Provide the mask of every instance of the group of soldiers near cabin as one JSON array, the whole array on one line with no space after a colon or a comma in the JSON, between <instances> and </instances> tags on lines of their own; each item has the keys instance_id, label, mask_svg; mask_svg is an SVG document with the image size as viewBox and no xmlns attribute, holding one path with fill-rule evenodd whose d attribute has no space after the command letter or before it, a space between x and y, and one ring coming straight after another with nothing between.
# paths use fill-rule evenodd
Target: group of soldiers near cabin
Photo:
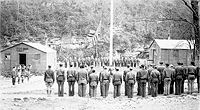
<instances>
[{"instance_id":1,"label":"group of soldiers near cabin","mask_svg":"<svg viewBox=\"0 0 200 110\"><path fill-rule=\"evenodd\" d=\"M23 83L26 78L28 82L31 75L31 65L26 66L23 64L21 65L15 66L12 68L11 75L12 81L12 85L15 85L17 81L18 84Z\"/></svg>"},{"instance_id":2,"label":"group of soldiers near cabin","mask_svg":"<svg viewBox=\"0 0 200 110\"><path fill-rule=\"evenodd\" d=\"M100 83L100 95L105 98L109 95L108 94L110 83L112 83L114 88L113 95L114 98L121 96L121 85L124 83L125 96L128 96L128 98L132 98L134 94L134 87L137 82L137 95L144 97L148 94L155 98L159 94L167 95L171 94L180 95L184 92L184 84L187 79L188 83L188 93L191 94L194 92L194 82L197 77L198 94L200 90L200 79L199 68L195 66L194 61L188 66L183 66L183 63L177 63L178 65L174 67L173 65L166 63L160 62L160 65L154 65L152 64L147 67L145 65L141 65L139 70L133 69L129 64L124 71L120 71L118 67L115 67L115 69L108 68L107 66L103 66L102 71L98 73L92 65L89 70L83 65L81 65L79 70L75 69L72 64L66 72L61 63L58 68L55 72L55 77L54 72L51 68L51 66L49 66L44 75L44 80L46 84L47 88L47 93L49 97L52 92L52 86L56 80L58 87L58 96L63 97L64 95L64 89L65 79L68 83L68 92L69 96L75 96L74 87L76 81L78 84L78 96L85 97L86 95L87 84L89 84L89 97L97 97L97 87ZM145 91L147 87L147 92Z\"/></svg>"}]
</instances>

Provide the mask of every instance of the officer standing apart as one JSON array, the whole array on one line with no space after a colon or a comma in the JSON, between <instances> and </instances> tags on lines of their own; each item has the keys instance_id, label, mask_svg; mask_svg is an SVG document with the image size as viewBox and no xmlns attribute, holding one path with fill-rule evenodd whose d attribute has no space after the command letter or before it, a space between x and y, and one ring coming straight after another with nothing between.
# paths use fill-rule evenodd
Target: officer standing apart
<instances>
[{"instance_id":1,"label":"officer standing apart","mask_svg":"<svg viewBox=\"0 0 200 110\"><path fill-rule=\"evenodd\" d=\"M114 74L113 75L112 84L113 82L114 90L114 98L119 97L121 95L120 90L121 90L122 78L122 74L120 73L118 68L116 68L116 70Z\"/></svg>"},{"instance_id":2,"label":"officer standing apart","mask_svg":"<svg viewBox=\"0 0 200 110\"><path fill-rule=\"evenodd\" d=\"M160 72L158 71L156 66L154 66L154 68L150 74L149 78L150 77L149 79L151 84L151 93L152 97L157 97L158 93L158 86L159 80L161 76L160 77Z\"/></svg>"},{"instance_id":3,"label":"officer standing apart","mask_svg":"<svg viewBox=\"0 0 200 110\"><path fill-rule=\"evenodd\" d=\"M133 70L133 68L130 68L130 70L127 74L125 80L127 81L128 85L128 98L133 98L133 96L134 86L136 81L135 77L136 75Z\"/></svg>"},{"instance_id":4,"label":"officer standing apart","mask_svg":"<svg viewBox=\"0 0 200 110\"><path fill-rule=\"evenodd\" d=\"M58 86L58 95L59 97L63 97L64 95L64 88L65 76L65 72L63 68L63 65L61 64L60 63L59 68L56 72L56 78Z\"/></svg>"},{"instance_id":5,"label":"officer standing apart","mask_svg":"<svg viewBox=\"0 0 200 110\"><path fill-rule=\"evenodd\" d=\"M45 71L44 76L44 80L46 84L47 90L47 95L50 96L52 92L52 86L54 83L55 79L54 72L51 68L51 66L48 66L48 69Z\"/></svg>"},{"instance_id":6,"label":"officer standing apart","mask_svg":"<svg viewBox=\"0 0 200 110\"><path fill-rule=\"evenodd\" d=\"M138 71L137 74L136 78L139 80L140 84L140 88L141 96L144 97L146 96L146 83L148 78L147 75L148 73L146 69L145 71L145 66L143 65L141 65L141 70Z\"/></svg>"},{"instance_id":7,"label":"officer standing apart","mask_svg":"<svg viewBox=\"0 0 200 110\"><path fill-rule=\"evenodd\" d=\"M182 63L178 63L178 65L179 66L175 67L175 76L174 74L175 78L175 95L180 95L182 90L182 85L183 77L185 73L184 74L184 69L181 64Z\"/></svg>"},{"instance_id":8,"label":"officer standing apart","mask_svg":"<svg viewBox=\"0 0 200 110\"><path fill-rule=\"evenodd\" d=\"M100 77L100 81L102 84L102 94L105 99L108 95L109 86L110 82L110 73L108 71L106 66L105 66L103 71L101 72Z\"/></svg>"},{"instance_id":9,"label":"officer standing apart","mask_svg":"<svg viewBox=\"0 0 200 110\"><path fill-rule=\"evenodd\" d=\"M73 67L73 65L70 65L70 67L67 71L67 80L69 88L69 96L74 96L74 86L76 79L76 71Z\"/></svg>"},{"instance_id":10,"label":"officer standing apart","mask_svg":"<svg viewBox=\"0 0 200 110\"><path fill-rule=\"evenodd\" d=\"M169 69L169 64L166 64L166 67L163 72L164 84L164 95L169 95L170 93L170 87L171 81L173 77L174 72L173 74L174 71L170 68Z\"/></svg>"},{"instance_id":11,"label":"officer standing apart","mask_svg":"<svg viewBox=\"0 0 200 110\"><path fill-rule=\"evenodd\" d=\"M13 67L11 74L12 80L12 85L15 85L17 74L16 67Z\"/></svg>"},{"instance_id":12,"label":"officer standing apart","mask_svg":"<svg viewBox=\"0 0 200 110\"><path fill-rule=\"evenodd\" d=\"M97 93L97 87L99 78L95 71L96 70L92 70L91 74L89 76L89 85L90 95L89 93L90 97L96 97Z\"/></svg>"},{"instance_id":13,"label":"officer standing apart","mask_svg":"<svg viewBox=\"0 0 200 110\"><path fill-rule=\"evenodd\" d=\"M194 81L197 74L197 68L195 66L194 61L193 63L192 61L190 66L188 66L187 72L188 86L188 90L189 94L192 94L194 89Z\"/></svg>"},{"instance_id":14,"label":"officer standing apart","mask_svg":"<svg viewBox=\"0 0 200 110\"><path fill-rule=\"evenodd\" d=\"M129 95L128 94L127 92L128 90L128 84L126 80L125 81L126 75L130 70L130 65L127 65L126 71L125 69L123 75L123 79L125 86L125 96Z\"/></svg>"},{"instance_id":15,"label":"officer standing apart","mask_svg":"<svg viewBox=\"0 0 200 110\"><path fill-rule=\"evenodd\" d=\"M163 73L164 68L165 70L165 65L164 67L163 62L160 62L160 64L157 68L157 69L160 73L161 77L158 85L158 94L163 94L164 90L164 84Z\"/></svg>"},{"instance_id":16,"label":"officer standing apart","mask_svg":"<svg viewBox=\"0 0 200 110\"><path fill-rule=\"evenodd\" d=\"M85 97L86 95L86 86L88 82L88 73L86 69L85 70L83 64L82 66L81 64L80 69L77 74L78 89L78 95L81 97Z\"/></svg>"}]
</instances>

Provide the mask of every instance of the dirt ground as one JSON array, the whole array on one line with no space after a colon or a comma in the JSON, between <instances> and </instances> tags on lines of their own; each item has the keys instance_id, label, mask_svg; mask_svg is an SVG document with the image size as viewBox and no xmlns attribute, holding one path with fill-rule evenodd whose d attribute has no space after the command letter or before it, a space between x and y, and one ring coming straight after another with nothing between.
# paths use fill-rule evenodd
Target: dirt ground
<instances>
[{"instance_id":1,"label":"dirt ground","mask_svg":"<svg viewBox=\"0 0 200 110\"><path fill-rule=\"evenodd\" d=\"M65 82L65 93L64 97L57 97L57 86L56 82L53 86L53 94L51 97L47 97L45 84L43 80L43 76L33 76L28 83L26 80L24 84L18 84L14 86L11 85L11 79L0 77L0 110L200 110L200 94L194 93L193 95L183 94L180 96L171 95L167 96L160 95L155 98L148 96L144 98L136 96L136 91L137 85L135 85L135 91L134 96L131 100L124 95L124 82L122 85L121 91L122 95L120 97L113 99L113 86L114 85L110 84L109 92L109 96L106 98L102 98L100 95L99 85L96 98L89 98L88 94L85 98L78 97L77 92L78 88L77 87L77 82L75 85L75 96L71 97L68 96L68 86ZM187 93L187 82L185 82L185 90ZM195 82L195 90L197 89ZM89 88L87 86L87 94Z\"/></svg>"}]
</instances>

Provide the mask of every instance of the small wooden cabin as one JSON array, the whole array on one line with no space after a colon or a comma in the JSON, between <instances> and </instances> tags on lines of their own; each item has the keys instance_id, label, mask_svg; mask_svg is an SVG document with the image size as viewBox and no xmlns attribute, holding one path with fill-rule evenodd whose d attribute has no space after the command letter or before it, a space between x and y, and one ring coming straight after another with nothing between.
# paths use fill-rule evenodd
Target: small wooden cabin
<instances>
[{"instance_id":1,"label":"small wooden cabin","mask_svg":"<svg viewBox=\"0 0 200 110\"><path fill-rule=\"evenodd\" d=\"M185 64L183 65L189 65L191 61L191 58L193 46L191 42L186 40L175 40L159 39L155 39L151 44L149 48L149 60L148 58L149 63L159 64L159 62L169 63L170 64L177 65L177 62L181 62Z\"/></svg>"},{"instance_id":2,"label":"small wooden cabin","mask_svg":"<svg viewBox=\"0 0 200 110\"><path fill-rule=\"evenodd\" d=\"M24 42L17 44L10 47L6 48L2 50L1 51L2 67L2 72L9 72L12 68L14 66L18 66L19 64L30 65L28 64L32 65L32 69L31 70L35 72L43 72L47 69L48 65L51 65L53 69L55 69L57 64L57 52L51 48L47 46L41 45L43 44L37 43Z\"/></svg>"}]
</instances>

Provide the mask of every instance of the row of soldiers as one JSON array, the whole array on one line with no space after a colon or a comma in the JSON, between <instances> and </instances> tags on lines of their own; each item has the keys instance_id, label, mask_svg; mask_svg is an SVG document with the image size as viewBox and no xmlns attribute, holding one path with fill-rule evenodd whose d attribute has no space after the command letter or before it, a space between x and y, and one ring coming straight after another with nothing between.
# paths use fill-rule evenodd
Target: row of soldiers
<instances>
[{"instance_id":1,"label":"row of soldiers","mask_svg":"<svg viewBox=\"0 0 200 110\"><path fill-rule=\"evenodd\" d=\"M22 65L16 66L13 67L11 72L12 84L13 85L15 85L17 80L18 84L20 84L21 81L23 83L25 78L26 79L27 79L28 82L31 74L31 65L25 66L23 63Z\"/></svg>"},{"instance_id":2,"label":"row of soldiers","mask_svg":"<svg viewBox=\"0 0 200 110\"><path fill-rule=\"evenodd\" d=\"M99 66L109 66L109 60L107 59L96 60L92 59L94 60L75 60L69 61L69 65L74 65L74 67L80 67L81 65L85 65L92 66L90 65ZM121 59L115 59L117 60L113 60L113 64L111 65L114 65L116 67L125 67L129 65L132 67L137 67L135 66L139 65L139 63L140 61L136 59L123 59L119 60Z\"/></svg>"},{"instance_id":3,"label":"row of soldiers","mask_svg":"<svg viewBox=\"0 0 200 110\"><path fill-rule=\"evenodd\" d=\"M108 92L110 83L111 81L114 87L114 98L115 98L121 95L120 90L121 92L121 87L123 80L125 84L125 95L132 99L133 95L133 92L135 83L137 82L138 86L137 92L138 91L137 95L144 97L146 96L146 83L148 86L148 95L152 94L152 98L157 96L157 94L162 94L166 95L171 94L174 92L174 82L175 84L175 95L179 95L184 92L183 91L184 87L183 88L183 83L185 79L188 79L188 87L189 93L192 93L194 88L194 82L195 78L199 75L197 69L194 65L194 63L190 63L192 64L186 68L183 67L182 63L178 63L178 67L174 67L168 64L167 63L164 67L162 62L161 61L160 66L150 65L150 66L147 70L144 65L140 65L140 70L136 72L128 65L126 70L122 74L117 66L115 70L109 69L105 66L104 66L102 71L98 74L92 66L90 70L88 70L82 65L80 66L80 70L75 70L70 64L70 68L65 72L65 70L61 68L63 67L62 63L57 71L56 69L56 78L54 78L54 72L49 65L49 69L45 72L44 79L45 83L46 81L47 89L47 94L50 95L52 91L51 88L55 80L57 81L58 87L58 96L63 96L65 79L67 80L69 87L69 96L74 96L74 85L77 80L78 86L78 94L81 98L86 96L86 87L89 82L89 93L90 97L95 97L97 94L97 86L100 82L100 88L101 96L106 97L108 96ZM198 84L199 86L199 81Z\"/></svg>"}]
</instances>

